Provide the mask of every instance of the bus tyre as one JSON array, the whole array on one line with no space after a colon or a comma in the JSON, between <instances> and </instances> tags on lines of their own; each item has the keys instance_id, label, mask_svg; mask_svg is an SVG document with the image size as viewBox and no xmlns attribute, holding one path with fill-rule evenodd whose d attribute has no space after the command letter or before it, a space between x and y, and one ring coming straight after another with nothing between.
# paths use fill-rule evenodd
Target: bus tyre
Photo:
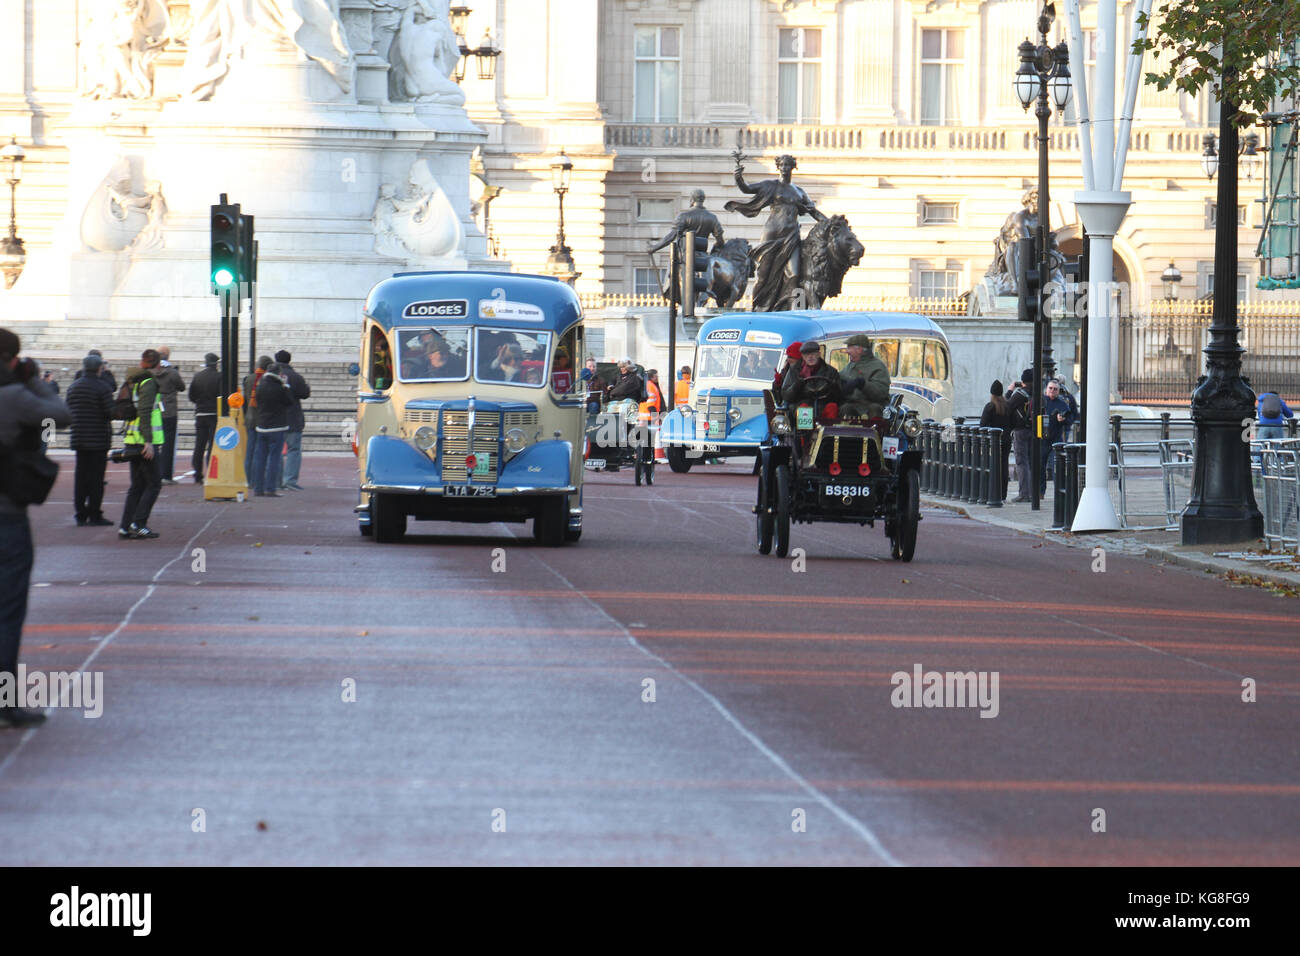
<instances>
[{"instance_id":1,"label":"bus tyre","mask_svg":"<svg viewBox=\"0 0 1300 956\"><path fill-rule=\"evenodd\" d=\"M919 519L919 476L916 469L910 469L903 474L899 498L899 514L897 534L897 547L902 561L909 562L913 559L916 545Z\"/></svg>"},{"instance_id":2,"label":"bus tyre","mask_svg":"<svg viewBox=\"0 0 1300 956\"><path fill-rule=\"evenodd\" d=\"M686 450L679 446L670 446L666 448L666 456L671 470L675 473L688 473L693 463L686 456Z\"/></svg>"},{"instance_id":3,"label":"bus tyre","mask_svg":"<svg viewBox=\"0 0 1300 956\"><path fill-rule=\"evenodd\" d=\"M360 533L363 537L372 537L373 529L371 524L368 523L359 525Z\"/></svg>"},{"instance_id":4,"label":"bus tyre","mask_svg":"<svg viewBox=\"0 0 1300 956\"><path fill-rule=\"evenodd\" d=\"M388 494L372 494L370 501L372 538L378 543L392 543L402 539L406 533L407 517L395 496Z\"/></svg>"},{"instance_id":5,"label":"bus tyre","mask_svg":"<svg viewBox=\"0 0 1300 956\"><path fill-rule=\"evenodd\" d=\"M775 552L778 557L785 557L789 550L791 495L791 478L788 465L782 464L775 468L776 513L775 520Z\"/></svg>"},{"instance_id":6,"label":"bus tyre","mask_svg":"<svg viewBox=\"0 0 1300 956\"><path fill-rule=\"evenodd\" d=\"M756 542L758 553L764 555L769 554L772 548L774 528L774 518L770 509L772 504L768 486L768 482L764 473L760 470L759 474L756 511Z\"/></svg>"},{"instance_id":7,"label":"bus tyre","mask_svg":"<svg viewBox=\"0 0 1300 956\"><path fill-rule=\"evenodd\" d=\"M568 513L566 496L559 496L542 499L535 519L533 531L535 540L544 547L559 547L565 542Z\"/></svg>"}]
</instances>

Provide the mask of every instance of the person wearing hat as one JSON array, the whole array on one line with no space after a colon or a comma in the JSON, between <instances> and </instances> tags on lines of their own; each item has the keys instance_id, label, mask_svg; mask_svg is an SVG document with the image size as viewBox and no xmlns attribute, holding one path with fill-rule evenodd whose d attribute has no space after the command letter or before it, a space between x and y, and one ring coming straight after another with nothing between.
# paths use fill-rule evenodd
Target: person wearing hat
<instances>
[{"instance_id":1,"label":"person wearing hat","mask_svg":"<svg viewBox=\"0 0 1300 956\"><path fill-rule=\"evenodd\" d=\"M107 383L115 396L118 389L115 377L111 371L109 363L103 359L103 355L101 350L91 348L88 352L88 356L94 356L100 359L101 363L98 376L101 380ZM82 368L77 370L74 375L74 381L86 374L84 364Z\"/></svg>"},{"instance_id":2,"label":"person wearing hat","mask_svg":"<svg viewBox=\"0 0 1300 956\"><path fill-rule=\"evenodd\" d=\"M1008 469L1009 457L1012 445L1012 429L1013 423L1008 401L1004 398L1004 387L1000 380L995 380L990 387L990 400L983 409L980 421L980 427L993 427L1001 429L1000 443L1001 463L1000 469L1001 491L1001 499L1005 501L1008 487Z\"/></svg>"},{"instance_id":3,"label":"person wearing hat","mask_svg":"<svg viewBox=\"0 0 1300 956\"><path fill-rule=\"evenodd\" d=\"M781 390L785 374L792 368L802 364L801 351L803 343L798 341L792 343L785 349L786 363L785 368L778 368L774 373L773 392L779 395Z\"/></svg>"},{"instance_id":4,"label":"person wearing hat","mask_svg":"<svg viewBox=\"0 0 1300 956\"><path fill-rule=\"evenodd\" d=\"M840 374L845 400L841 410L842 415L849 417L871 418L880 416L889 400L890 375L883 362L872 353L872 342L866 334L855 334L848 339L846 346L850 361Z\"/></svg>"},{"instance_id":5,"label":"person wearing hat","mask_svg":"<svg viewBox=\"0 0 1300 956\"><path fill-rule=\"evenodd\" d=\"M645 388L642 378L636 372L635 367L629 358L625 358L618 363L619 378L608 390L608 400L624 398L629 398L640 401Z\"/></svg>"},{"instance_id":6,"label":"person wearing hat","mask_svg":"<svg viewBox=\"0 0 1300 956\"><path fill-rule=\"evenodd\" d=\"M195 483L202 483L207 470L207 460L210 453L217 422L218 405L221 389L220 357L215 353L209 352L204 357L204 366L192 379L188 391L188 397L195 407L195 443L191 462Z\"/></svg>"},{"instance_id":7,"label":"person wearing hat","mask_svg":"<svg viewBox=\"0 0 1300 956\"><path fill-rule=\"evenodd\" d=\"M1032 403L1031 394L1034 370L1028 367L1014 384L1007 398L1008 411L1012 432L1012 441L1016 459L1018 490L1017 502L1031 502L1032 475L1031 450Z\"/></svg>"},{"instance_id":8,"label":"person wearing hat","mask_svg":"<svg viewBox=\"0 0 1300 956\"><path fill-rule=\"evenodd\" d=\"M77 526L111 526L114 522L105 518L102 511L107 456L112 444L112 417L115 394L107 381L101 378L102 358L89 353L83 360L82 374L71 383L65 398L72 417L70 445L76 456L74 476L74 515Z\"/></svg>"},{"instance_id":9,"label":"person wearing hat","mask_svg":"<svg viewBox=\"0 0 1300 956\"><path fill-rule=\"evenodd\" d=\"M291 354L282 348L274 355L279 368L279 373L289 388L291 399L289 411L289 427L285 435L283 465L279 490L304 490L298 481L302 457L301 447L303 434L305 430L305 417L301 404L302 400L310 397L310 388L303 377L290 366Z\"/></svg>"},{"instance_id":10,"label":"person wearing hat","mask_svg":"<svg viewBox=\"0 0 1300 956\"><path fill-rule=\"evenodd\" d=\"M787 368L781 389L784 402L788 405L807 395L805 388L812 379L829 383L817 397L825 402L822 411L822 418L834 419L839 411L838 403L841 399L841 388L840 377L833 367L822 361L818 342L806 342L800 347L801 361L799 365Z\"/></svg>"},{"instance_id":11,"label":"person wearing hat","mask_svg":"<svg viewBox=\"0 0 1300 956\"><path fill-rule=\"evenodd\" d=\"M179 401L178 397L185 389L185 384L178 368L170 363L170 349L166 346L161 346L156 349L160 357L159 364L154 370L154 378L158 386L162 412L164 443L158 454L159 468L162 483L170 485L175 483L173 475L176 437L178 431Z\"/></svg>"}]
</instances>

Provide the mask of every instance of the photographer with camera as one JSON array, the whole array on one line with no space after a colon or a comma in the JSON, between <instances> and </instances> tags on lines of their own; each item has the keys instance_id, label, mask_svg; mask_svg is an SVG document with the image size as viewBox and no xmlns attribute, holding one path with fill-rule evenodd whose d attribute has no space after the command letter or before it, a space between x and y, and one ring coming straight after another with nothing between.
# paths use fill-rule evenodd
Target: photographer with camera
<instances>
[{"instance_id":1,"label":"photographer with camera","mask_svg":"<svg viewBox=\"0 0 1300 956\"><path fill-rule=\"evenodd\" d=\"M31 571L34 563L34 546L26 508L45 500L57 476L58 466L42 452L42 432L49 427L67 427L72 420L69 411L50 384L43 381L37 363L30 358L19 361L20 339L11 330L0 328L0 672L16 680L22 629L25 620ZM41 724L46 718L41 711L0 703L0 728L19 728Z\"/></svg>"}]
</instances>

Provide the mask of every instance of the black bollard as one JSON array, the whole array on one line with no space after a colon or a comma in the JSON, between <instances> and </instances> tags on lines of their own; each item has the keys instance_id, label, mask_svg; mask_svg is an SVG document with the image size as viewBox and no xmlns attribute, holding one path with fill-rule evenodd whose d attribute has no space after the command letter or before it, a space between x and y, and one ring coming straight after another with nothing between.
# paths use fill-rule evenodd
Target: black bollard
<instances>
[{"instance_id":1,"label":"black bollard","mask_svg":"<svg viewBox=\"0 0 1300 956\"><path fill-rule=\"evenodd\" d=\"M1168 441L1170 437L1170 426L1171 412L1163 412L1159 414L1161 419L1160 436L1161 441Z\"/></svg>"},{"instance_id":2,"label":"black bollard","mask_svg":"<svg viewBox=\"0 0 1300 956\"><path fill-rule=\"evenodd\" d=\"M1065 466L1065 444L1057 442L1052 446L1051 453L1053 460L1053 529L1062 530L1066 528L1066 508L1065 489L1066 485L1064 472Z\"/></svg>"},{"instance_id":3,"label":"black bollard","mask_svg":"<svg viewBox=\"0 0 1300 956\"><path fill-rule=\"evenodd\" d=\"M980 427L979 431L980 449L980 476L978 493L976 495L976 504L987 506L989 502L989 493L991 473L989 458L990 436L990 429L986 427Z\"/></svg>"},{"instance_id":4,"label":"black bollard","mask_svg":"<svg viewBox=\"0 0 1300 956\"><path fill-rule=\"evenodd\" d=\"M1001 453L1002 439L1002 430L998 428L990 428L990 490L987 503L989 507L998 508L1002 507L1002 477L1003 473Z\"/></svg>"},{"instance_id":5,"label":"black bollard","mask_svg":"<svg viewBox=\"0 0 1300 956\"><path fill-rule=\"evenodd\" d=\"M1081 493L1080 484L1080 457L1086 446L1081 444L1066 445L1066 459L1067 465L1066 480L1066 526L1071 527L1077 510Z\"/></svg>"}]
</instances>

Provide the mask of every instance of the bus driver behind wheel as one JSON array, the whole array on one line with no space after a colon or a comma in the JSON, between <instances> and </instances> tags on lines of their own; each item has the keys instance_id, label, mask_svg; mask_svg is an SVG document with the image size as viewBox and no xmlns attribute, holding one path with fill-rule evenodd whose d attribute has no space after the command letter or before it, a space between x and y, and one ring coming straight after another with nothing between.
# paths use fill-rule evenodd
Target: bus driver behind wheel
<instances>
[{"instance_id":1,"label":"bus driver behind wheel","mask_svg":"<svg viewBox=\"0 0 1300 956\"><path fill-rule=\"evenodd\" d=\"M871 418L880 416L885 405L889 402L891 378L883 362L872 354L872 342L866 334L856 334L847 339L847 350L850 360L841 373L841 381L846 399L840 413L846 418Z\"/></svg>"}]
</instances>

